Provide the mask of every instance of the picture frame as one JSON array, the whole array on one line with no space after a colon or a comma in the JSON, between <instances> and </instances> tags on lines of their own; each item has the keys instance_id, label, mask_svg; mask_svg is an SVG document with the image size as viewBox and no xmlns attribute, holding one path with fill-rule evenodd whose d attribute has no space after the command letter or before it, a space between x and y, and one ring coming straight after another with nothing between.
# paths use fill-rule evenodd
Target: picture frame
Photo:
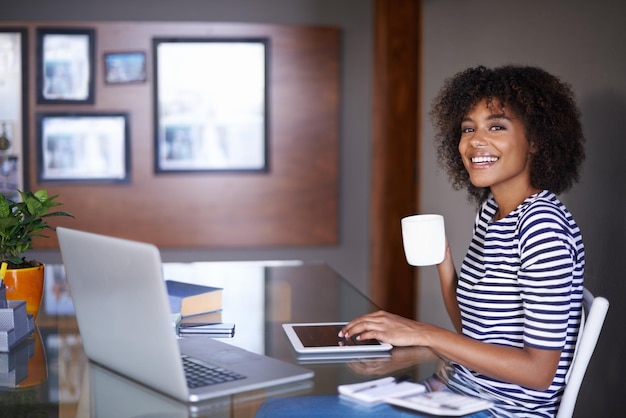
<instances>
[{"instance_id":1,"label":"picture frame","mask_svg":"<svg viewBox=\"0 0 626 418\"><path fill-rule=\"evenodd\" d=\"M25 166L27 159L22 157L26 154L28 140L28 118L27 89L28 59L27 49L28 41L28 32L26 28L18 27L0 27L0 187L0 194L15 201L19 198L18 190L26 190L28 171Z\"/></svg>"},{"instance_id":2,"label":"picture frame","mask_svg":"<svg viewBox=\"0 0 626 418\"><path fill-rule=\"evenodd\" d=\"M97 113L50 113L40 112L36 114L37 136L38 182L101 182L126 183L130 181L130 161L129 114L125 112Z\"/></svg>"},{"instance_id":3,"label":"picture frame","mask_svg":"<svg viewBox=\"0 0 626 418\"><path fill-rule=\"evenodd\" d=\"M104 66L104 80L106 84L121 84L142 83L147 80L147 70L146 53L139 51L132 51L130 52L109 52L105 53L103 58Z\"/></svg>"},{"instance_id":4,"label":"picture frame","mask_svg":"<svg viewBox=\"0 0 626 418\"><path fill-rule=\"evenodd\" d=\"M94 66L95 60L95 30L87 28L37 28L36 32L37 40L37 104L93 104L95 100L94 96L95 74Z\"/></svg>"},{"instance_id":5,"label":"picture frame","mask_svg":"<svg viewBox=\"0 0 626 418\"><path fill-rule=\"evenodd\" d=\"M268 79L269 40L265 38L153 38L153 70L155 141L154 165L156 173L181 172L222 172L226 171L265 172L269 171L268 162Z\"/></svg>"}]
</instances>

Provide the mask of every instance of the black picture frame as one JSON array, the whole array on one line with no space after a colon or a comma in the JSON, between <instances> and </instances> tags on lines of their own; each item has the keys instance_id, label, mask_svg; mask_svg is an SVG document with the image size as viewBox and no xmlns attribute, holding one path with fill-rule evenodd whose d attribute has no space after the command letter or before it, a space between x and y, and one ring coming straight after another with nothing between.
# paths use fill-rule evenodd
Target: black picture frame
<instances>
[{"instance_id":1,"label":"black picture frame","mask_svg":"<svg viewBox=\"0 0 626 418\"><path fill-rule=\"evenodd\" d=\"M95 29L87 28L37 28L36 32L37 40L37 104L94 104L95 68Z\"/></svg>"},{"instance_id":2,"label":"black picture frame","mask_svg":"<svg viewBox=\"0 0 626 418\"><path fill-rule=\"evenodd\" d=\"M37 175L39 183L50 182L129 183L131 178L130 135L130 115L126 112L94 112L76 113L38 112L36 116L37 134L37 160L38 166Z\"/></svg>"},{"instance_id":3,"label":"black picture frame","mask_svg":"<svg viewBox=\"0 0 626 418\"><path fill-rule=\"evenodd\" d=\"M269 42L269 38L153 38L152 47L153 68L155 153L154 158L155 173L208 172L269 172L269 141L268 137L269 113L268 95Z\"/></svg>"},{"instance_id":4,"label":"black picture frame","mask_svg":"<svg viewBox=\"0 0 626 418\"><path fill-rule=\"evenodd\" d=\"M0 193L6 197L15 200L19 199L18 190L28 190L28 167L27 163L29 130L28 115L28 49L28 30L24 27L6 27L0 27L0 82L3 86L0 90L0 99L3 103L0 107L0 166Z\"/></svg>"},{"instance_id":5,"label":"black picture frame","mask_svg":"<svg viewBox=\"0 0 626 418\"><path fill-rule=\"evenodd\" d=\"M146 53L141 51L130 51L126 52L107 52L103 54L104 72L104 80L106 84L125 84L142 83L147 81L147 66Z\"/></svg>"}]
</instances>

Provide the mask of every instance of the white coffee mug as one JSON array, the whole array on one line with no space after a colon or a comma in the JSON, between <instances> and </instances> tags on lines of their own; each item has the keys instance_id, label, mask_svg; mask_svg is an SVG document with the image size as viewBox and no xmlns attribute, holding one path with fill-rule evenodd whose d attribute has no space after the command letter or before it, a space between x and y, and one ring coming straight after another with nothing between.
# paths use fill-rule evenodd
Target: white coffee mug
<instances>
[{"instance_id":1,"label":"white coffee mug","mask_svg":"<svg viewBox=\"0 0 626 418\"><path fill-rule=\"evenodd\" d=\"M441 263L445 257L445 232L444 219L442 215L432 214L425 214L421 215L414 215L402 218L401 223L404 249L407 261L410 265L417 266L422 266L435 265Z\"/></svg>"}]
</instances>

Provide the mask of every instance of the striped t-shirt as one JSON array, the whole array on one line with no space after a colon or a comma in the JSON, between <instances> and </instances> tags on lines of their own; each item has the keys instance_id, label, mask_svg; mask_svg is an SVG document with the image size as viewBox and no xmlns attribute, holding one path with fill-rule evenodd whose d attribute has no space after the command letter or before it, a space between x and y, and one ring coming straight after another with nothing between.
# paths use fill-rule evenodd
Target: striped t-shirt
<instances>
[{"instance_id":1,"label":"striped t-shirt","mask_svg":"<svg viewBox=\"0 0 626 418\"><path fill-rule=\"evenodd\" d=\"M517 347L526 346L549 350L562 350L557 373L550 387L543 392L496 380L472 371L455 363L460 378L469 378L480 390L520 410L515 415L522 416L524 410L533 416L553 416L565 386L565 377L573 356L582 309L584 261L584 248L580 231L570 213L554 194L544 190L528 198L512 212L498 221L493 221L498 206L492 197L483 203L475 221L473 238L461 268L457 290L457 299L461 311L463 335L488 343Z\"/></svg>"}]
</instances>

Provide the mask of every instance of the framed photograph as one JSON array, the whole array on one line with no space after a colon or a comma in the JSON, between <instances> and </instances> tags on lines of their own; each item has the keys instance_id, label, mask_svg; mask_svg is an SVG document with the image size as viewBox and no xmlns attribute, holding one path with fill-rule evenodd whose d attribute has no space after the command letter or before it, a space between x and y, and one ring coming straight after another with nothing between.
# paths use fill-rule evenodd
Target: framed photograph
<instances>
[{"instance_id":1,"label":"framed photograph","mask_svg":"<svg viewBox=\"0 0 626 418\"><path fill-rule=\"evenodd\" d=\"M94 104L95 29L88 29L68 28L64 29L37 28L37 104Z\"/></svg>"},{"instance_id":2,"label":"framed photograph","mask_svg":"<svg viewBox=\"0 0 626 418\"><path fill-rule=\"evenodd\" d=\"M37 131L38 182L84 181L89 182L130 182L130 172L129 117L127 113L37 113Z\"/></svg>"},{"instance_id":3,"label":"framed photograph","mask_svg":"<svg viewBox=\"0 0 626 418\"><path fill-rule=\"evenodd\" d=\"M155 172L228 171L240 171L261 172L268 170L268 40L264 38L226 39L167 39L153 38L153 71L155 126Z\"/></svg>"},{"instance_id":4,"label":"framed photograph","mask_svg":"<svg viewBox=\"0 0 626 418\"><path fill-rule=\"evenodd\" d=\"M25 158L23 158L26 138L28 138L27 129L27 106L26 102L27 92L26 88L27 82L25 74L28 74L27 55L26 49L27 41L27 30L23 28L5 28L0 28L0 175L0 193L14 200L18 198L18 190L25 190L24 186L27 182L25 176L27 171L24 167Z\"/></svg>"},{"instance_id":5,"label":"framed photograph","mask_svg":"<svg viewBox=\"0 0 626 418\"><path fill-rule=\"evenodd\" d=\"M143 52L112 52L104 54L104 79L107 84L117 84L138 83L145 82L147 78L146 65L146 54Z\"/></svg>"}]
</instances>

